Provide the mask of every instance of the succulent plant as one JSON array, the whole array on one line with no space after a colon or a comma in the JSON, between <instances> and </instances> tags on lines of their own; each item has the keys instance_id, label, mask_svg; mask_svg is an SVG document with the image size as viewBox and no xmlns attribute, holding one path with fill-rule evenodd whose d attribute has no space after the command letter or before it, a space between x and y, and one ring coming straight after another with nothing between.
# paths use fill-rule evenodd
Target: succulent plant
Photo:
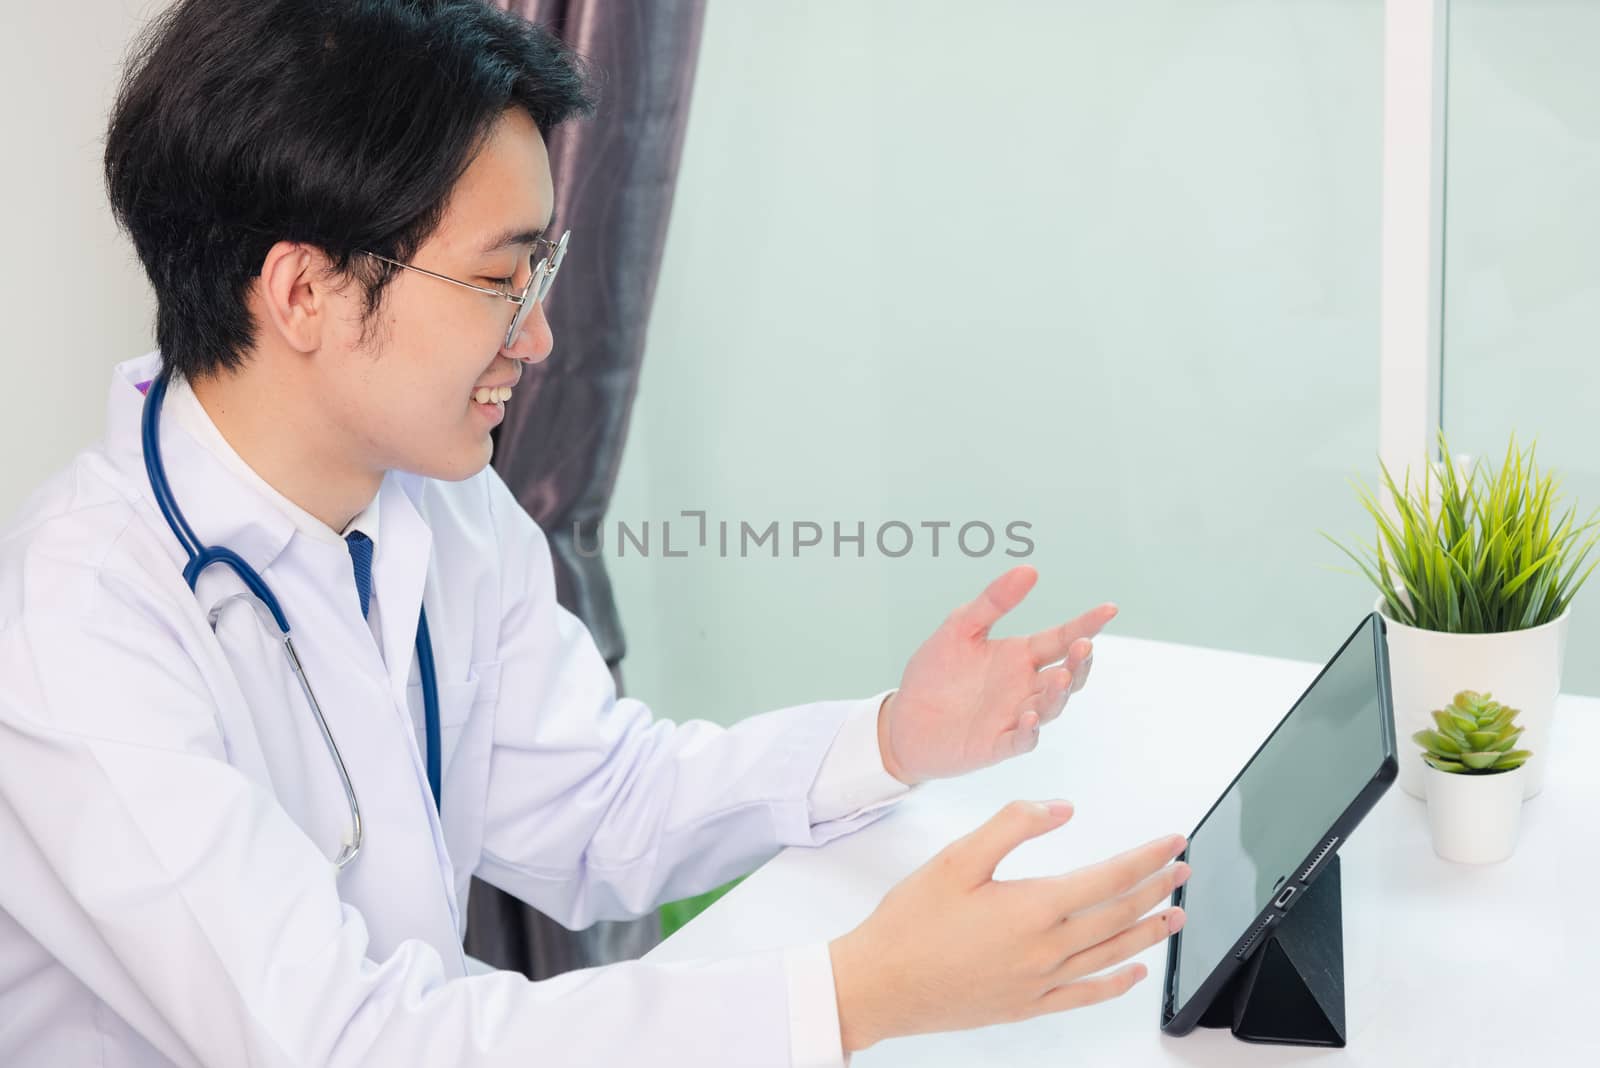
<instances>
[{"instance_id":1,"label":"succulent plant","mask_svg":"<svg viewBox=\"0 0 1600 1068\"><path fill-rule=\"evenodd\" d=\"M1431 712L1438 728L1415 732L1412 739L1424 749L1423 757L1430 766L1446 772L1468 774L1492 774L1511 770L1524 764L1533 753L1514 748L1524 729L1514 724L1519 711L1492 700L1490 694L1462 690L1448 707Z\"/></svg>"}]
</instances>

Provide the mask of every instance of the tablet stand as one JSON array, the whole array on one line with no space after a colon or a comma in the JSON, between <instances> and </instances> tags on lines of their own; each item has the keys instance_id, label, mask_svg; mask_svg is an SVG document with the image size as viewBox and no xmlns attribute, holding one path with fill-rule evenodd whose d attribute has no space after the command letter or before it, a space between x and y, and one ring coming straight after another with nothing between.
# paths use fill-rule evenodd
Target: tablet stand
<instances>
[{"instance_id":1,"label":"tablet stand","mask_svg":"<svg viewBox=\"0 0 1600 1068\"><path fill-rule=\"evenodd\" d=\"M1265 943L1258 948L1231 982L1220 991L1200 1020L1201 1027L1231 1028L1235 1037L1248 1042L1343 1047L1346 1043L1340 867L1336 853L1283 917Z\"/></svg>"}]
</instances>

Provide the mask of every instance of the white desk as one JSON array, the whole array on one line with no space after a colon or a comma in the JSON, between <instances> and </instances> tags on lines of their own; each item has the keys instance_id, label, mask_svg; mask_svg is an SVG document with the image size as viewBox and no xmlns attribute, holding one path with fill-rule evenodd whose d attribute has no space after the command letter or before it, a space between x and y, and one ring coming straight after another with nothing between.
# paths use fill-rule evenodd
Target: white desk
<instances>
[{"instance_id":1,"label":"white desk","mask_svg":"<svg viewBox=\"0 0 1600 1068\"><path fill-rule=\"evenodd\" d=\"M1525 805L1519 849L1507 863L1478 869L1439 860L1429 844L1424 805L1393 787L1342 850L1348 1047L1335 1050L1245 1044L1223 1029L1167 1038L1157 1028L1165 947L1142 954L1150 976L1120 1000L1078 1011L971 1031L890 1040L855 1056L856 1068L1172 1064L1234 1066L1291 1064L1489 1066L1600 1065L1600 862L1596 858L1600 794L1600 699L1563 697L1557 711L1547 788ZM1069 798L1077 813L1066 827L1024 845L1001 864L997 878L1029 876L1070 870L1165 833L1188 833L1318 670L1318 665L1107 636L1098 639L1094 675L1033 753L961 779L926 784L876 825L817 850L787 849L649 955L652 960L690 960L829 939L857 925L893 884L1010 799ZM1330 655L1344 634L1330 634Z\"/></svg>"}]
</instances>

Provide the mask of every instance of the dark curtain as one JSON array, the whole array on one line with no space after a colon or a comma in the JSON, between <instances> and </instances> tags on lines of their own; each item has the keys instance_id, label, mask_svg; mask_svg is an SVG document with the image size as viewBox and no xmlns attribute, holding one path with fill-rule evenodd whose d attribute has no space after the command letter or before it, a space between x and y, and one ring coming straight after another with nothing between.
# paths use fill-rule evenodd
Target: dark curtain
<instances>
[{"instance_id":1,"label":"dark curtain","mask_svg":"<svg viewBox=\"0 0 1600 1068\"><path fill-rule=\"evenodd\" d=\"M493 0L498 5L552 29L589 63L598 80L600 102L594 118L557 128L548 141L556 201L555 224L573 231L572 245L546 307L556 342L550 360L527 369L497 435L494 465L522 504L548 534L554 558L559 601L587 624L621 689L622 629L602 557L579 555L576 538L592 547L614 486L634 396L676 177L703 18L704 0ZM566 971L640 956L659 941L659 920L654 914L634 921L606 922L572 933L518 900L475 879L469 904L466 949L482 961L539 979Z\"/></svg>"}]
</instances>

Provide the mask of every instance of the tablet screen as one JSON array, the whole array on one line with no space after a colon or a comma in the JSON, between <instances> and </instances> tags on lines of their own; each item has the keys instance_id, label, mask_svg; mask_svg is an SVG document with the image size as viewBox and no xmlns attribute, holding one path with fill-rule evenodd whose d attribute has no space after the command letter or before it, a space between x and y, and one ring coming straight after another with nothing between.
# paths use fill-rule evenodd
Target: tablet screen
<instances>
[{"instance_id":1,"label":"tablet screen","mask_svg":"<svg viewBox=\"0 0 1600 1068\"><path fill-rule=\"evenodd\" d=\"M1379 771L1392 744L1381 700L1382 684L1376 644L1383 639L1375 615L1355 633L1282 722L1190 838L1187 860L1192 869L1183 902L1187 920L1179 936L1175 1008L1181 1010L1281 888L1294 880L1309 854Z\"/></svg>"}]
</instances>

